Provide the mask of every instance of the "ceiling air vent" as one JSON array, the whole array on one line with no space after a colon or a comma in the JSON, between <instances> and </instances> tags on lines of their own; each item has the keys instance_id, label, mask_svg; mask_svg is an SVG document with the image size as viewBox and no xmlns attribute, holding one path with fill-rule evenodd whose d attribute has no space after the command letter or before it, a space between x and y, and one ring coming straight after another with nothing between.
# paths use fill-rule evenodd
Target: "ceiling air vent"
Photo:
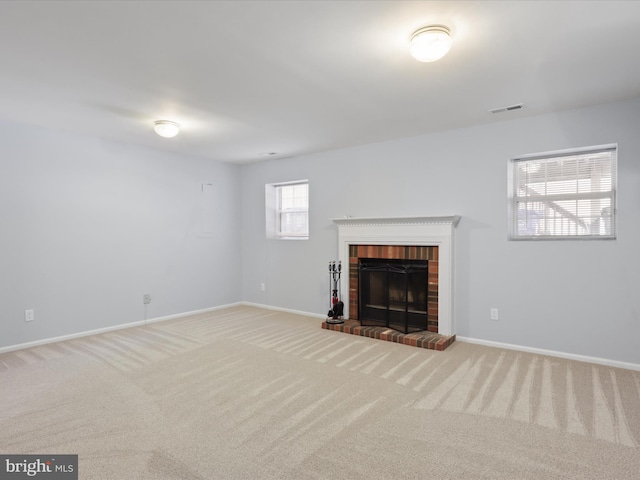
<instances>
[{"instance_id":1,"label":"ceiling air vent","mask_svg":"<svg viewBox=\"0 0 640 480\"><path fill-rule=\"evenodd\" d=\"M523 104L521 102L520 104L516 104L508 106L502 107L497 108L489 110L490 112L494 114L496 113L500 113L508 111L518 110L523 108Z\"/></svg>"}]
</instances>

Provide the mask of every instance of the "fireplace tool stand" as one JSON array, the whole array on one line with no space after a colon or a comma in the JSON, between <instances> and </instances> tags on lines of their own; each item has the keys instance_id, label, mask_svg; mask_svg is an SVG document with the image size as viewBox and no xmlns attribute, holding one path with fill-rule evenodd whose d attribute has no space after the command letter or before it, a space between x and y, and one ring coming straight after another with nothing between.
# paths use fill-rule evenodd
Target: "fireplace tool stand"
<instances>
[{"instance_id":1,"label":"fireplace tool stand","mask_svg":"<svg viewBox=\"0 0 640 480\"><path fill-rule=\"evenodd\" d=\"M328 313L328 318L325 323L332 324L339 324L344 323L343 314L344 308L344 304L340 299L339 295L341 294L341 269L342 271L341 261L333 261L329 263L329 275L330 297L330 309Z\"/></svg>"}]
</instances>

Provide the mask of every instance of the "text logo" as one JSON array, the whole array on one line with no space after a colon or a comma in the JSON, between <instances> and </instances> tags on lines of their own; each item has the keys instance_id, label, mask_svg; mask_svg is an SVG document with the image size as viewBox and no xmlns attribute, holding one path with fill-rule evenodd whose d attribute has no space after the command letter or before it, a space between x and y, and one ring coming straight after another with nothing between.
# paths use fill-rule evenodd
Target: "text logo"
<instances>
[{"instance_id":1,"label":"text logo","mask_svg":"<svg viewBox=\"0 0 640 480\"><path fill-rule=\"evenodd\" d=\"M78 480L78 455L4 455L0 454L0 480L36 479L49 480Z\"/></svg>"}]
</instances>

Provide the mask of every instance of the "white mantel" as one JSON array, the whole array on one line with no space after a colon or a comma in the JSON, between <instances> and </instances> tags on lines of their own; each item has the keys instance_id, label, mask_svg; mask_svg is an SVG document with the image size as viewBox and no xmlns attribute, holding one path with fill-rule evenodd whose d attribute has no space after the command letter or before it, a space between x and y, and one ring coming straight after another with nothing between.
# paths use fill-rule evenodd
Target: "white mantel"
<instances>
[{"instance_id":1,"label":"white mantel","mask_svg":"<svg viewBox=\"0 0 640 480\"><path fill-rule=\"evenodd\" d=\"M402 217L380 218L349 218L331 219L338 227L339 259L346 268L348 275L349 257L349 245L399 245L422 246L437 246L439 255L438 288L438 333L445 335L455 335L453 308L453 264L454 230L461 216L439 216L437 217ZM349 318L349 287L343 299L345 309L344 314L345 318Z\"/></svg>"}]
</instances>

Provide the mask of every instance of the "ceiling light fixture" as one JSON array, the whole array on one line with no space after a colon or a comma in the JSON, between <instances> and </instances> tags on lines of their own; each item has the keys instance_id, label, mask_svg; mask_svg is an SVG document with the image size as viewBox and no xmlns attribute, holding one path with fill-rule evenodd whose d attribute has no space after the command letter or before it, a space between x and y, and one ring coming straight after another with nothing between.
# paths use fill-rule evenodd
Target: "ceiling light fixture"
<instances>
[{"instance_id":1,"label":"ceiling light fixture","mask_svg":"<svg viewBox=\"0 0 640 480\"><path fill-rule=\"evenodd\" d=\"M450 49L452 44L452 39L450 35L450 31L446 26L440 25L431 25L420 29L414 32L411 38L411 44L410 53L415 59L421 62L432 62L440 59L446 55Z\"/></svg>"},{"instance_id":2,"label":"ceiling light fixture","mask_svg":"<svg viewBox=\"0 0 640 480\"><path fill-rule=\"evenodd\" d=\"M172 121L166 120L158 120L154 122L154 131L159 135L166 138L170 138L176 136L179 132L180 127L178 123Z\"/></svg>"}]
</instances>

